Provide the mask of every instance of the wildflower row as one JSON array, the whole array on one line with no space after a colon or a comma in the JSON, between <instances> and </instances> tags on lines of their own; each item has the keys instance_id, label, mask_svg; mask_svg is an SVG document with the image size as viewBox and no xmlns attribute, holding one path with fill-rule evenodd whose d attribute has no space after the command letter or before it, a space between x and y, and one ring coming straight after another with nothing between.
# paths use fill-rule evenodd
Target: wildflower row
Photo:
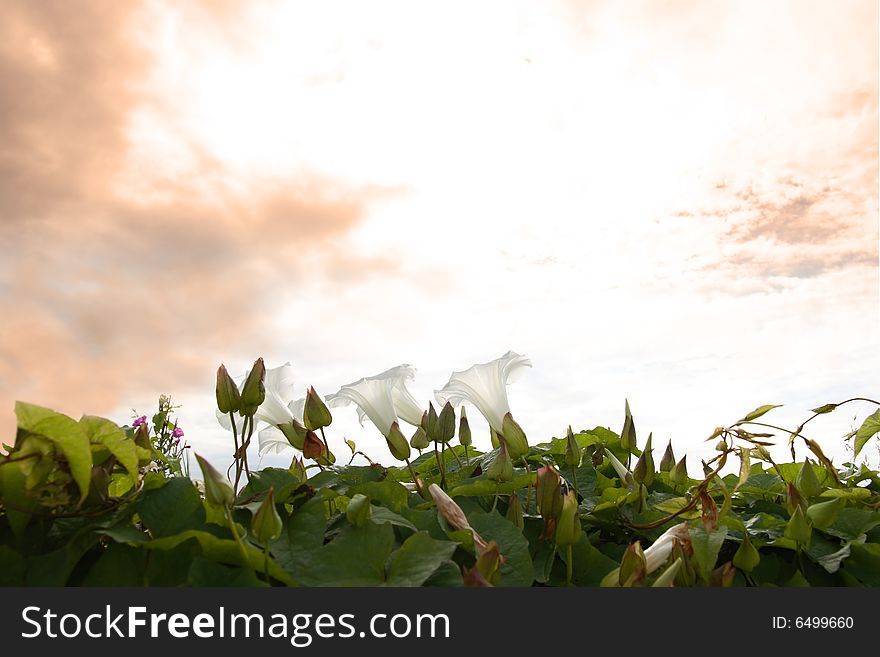
<instances>
[{"instance_id":1,"label":"wildflower row","mask_svg":"<svg viewBox=\"0 0 880 657\"><path fill-rule=\"evenodd\" d=\"M850 436L854 463L835 465L809 435L810 421L856 399L817 407L797 428L779 428L763 417L776 406L765 405L710 434L717 453L711 460L690 464L668 444L656 464L652 436L640 441L627 403L620 433L601 426L537 442L530 440L509 409L506 387L529 360L510 351L500 358L453 374L424 410L405 387L416 371L407 364L349 384L323 399L312 387L297 399L289 364L267 370L261 358L238 380L219 367L216 388L218 421L230 431L230 466L224 473L197 454L200 478L191 480L182 428L171 418L174 408L164 395L151 422L141 415L128 426L90 415L75 419L42 407L18 402L16 440L0 456L0 584L11 586L380 586L880 586L880 475L855 460L880 429L880 411L872 412ZM340 408L351 405L384 436L395 463L377 464L351 441L327 431ZM493 450L483 453L474 447L465 404L487 419ZM265 454L293 450L289 468L252 469L247 455L255 450ZM789 447L791 462L775 462L767 448L782 441Z\"/></svg>"}]
</instances>

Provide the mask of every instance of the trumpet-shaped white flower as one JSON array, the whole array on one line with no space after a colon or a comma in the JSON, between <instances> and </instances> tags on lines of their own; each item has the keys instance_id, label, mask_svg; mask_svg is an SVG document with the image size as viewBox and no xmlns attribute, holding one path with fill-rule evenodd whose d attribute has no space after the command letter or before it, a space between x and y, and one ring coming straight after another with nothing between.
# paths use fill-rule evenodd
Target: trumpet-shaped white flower
<instances>
[{"instance_id":1,"label":"trumpet-shaped white flower","mask_svg":"<svg viewBox=\"0 0 880 657\"><path fill-rule=\"evenodd\" d=\"M643 552L646 560L646 571L648 575L664 564L672 553L676 541L688 549L690 545L690 535L687 522L675 526L669 529L656 539L650 547Z\"/></svg>"},{"instance_id":2,"label":"trumpet-shaped white flower","mask_svg":"<svg viewBox=\"0 0 880 657\"><path fill-rule=\"evenodd\" d=\"M448 402L455 406L463 402L467 402L475 406L482 414L495 432L502 435L504 416L510 412L506 386L514 381L521 373L524 367L531 367L531 361L526 357L509 350L504 356L490 362L474 365L466 370L453 372L448 383L440 390L435 392L435 397L441 406Z\"/></svg>"},{"instance_id":3,"label":"trumpet-shaped white flower","mask_svg":"<svg viewBox=\"0 0 880 657\"><path fill-rule=\"evenodd\" d=\"M353 403L358 407L360 417L366 416L386 438L390 435L392 425L398 420L392 393L393 379L385 378L370 377L342 386L339 391L326 397L327 405L332 408L347 405Z\"/></svg>"},{"instance_id":4,"label":"trumpet-shaped white flower","mask_svg":"<svg viewBox=\"0 0 880 657\"><path fill-rule=\"evenodd\" d=\"M267 369L264 382L265 390L265 399L254 414L254 419L269 425L258 432L259 454L277 453L291 446L277 426L283 424L287 424L293 419L302 420L304 398L294 402L294 382L292 365L288 362L278 367ZM216 411L217 419L222 426L231 432L232 426L229 415ZM239 413L235 413L236 428L241 432L245 420ZM235 382L241 391L248 374L246 373Z\"/></svg>"},{"instance_id":5,"label":"trumpet-shaped white flower","mask_svg":"<svg viewBox=\"0 0 880 657\"><path fill-rule=\"evenodd\" d=\"M385 389L389 391L393 415L392 422L398 418L414 426L419 426L423 410L406 386L406 382L414 379L416 370L412 365L402 364L379 374L342 387L339 392L326 396L329 407L343 406L352 403L357 404L359 420L362 426L365 418L370 419L385 436L389 430L388 411L385 396ZM379 422L373 418L373 414L379 418ZM372 405L372 416L369 409Z\"/></svg>"}]
</instances>

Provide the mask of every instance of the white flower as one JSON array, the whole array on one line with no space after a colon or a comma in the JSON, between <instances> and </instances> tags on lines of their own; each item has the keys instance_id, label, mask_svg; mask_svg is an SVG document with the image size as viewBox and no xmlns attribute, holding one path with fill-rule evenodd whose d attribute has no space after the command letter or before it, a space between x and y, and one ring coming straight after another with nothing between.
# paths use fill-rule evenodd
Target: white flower
<instances>
[{"instance_id":1,"label":"white flower","mask_svg":"<svg viewBox=\"0 0 880 657\"><path fill-rule=\"evenodd\" d=\"M389 378L382 378L370 377L342 386L339 391L326 397L328 408L343 406L353 403L357 405L360 415L368 417L381 433L387 438L391 432L392 426L397 420L397 414L392 396L393 380Z\"/></svg>"},{"instance_id":2,"label":"white flower","mask_svg":"<svg viewBox=\"0 0 880 657\"><path fill-rule=\"evenodd\" d=\"M269 425L258 432L259 454L278 453L291 446L277 426L283 424L287 424L293 419L302 420L304 398L294 401L295 390L292 365L288 362L278 367L267 369L264 382L265 390L265 399L254 414L254 419ZM229 415L216 411L217 418L222 427L230 431L232 427ZM244 419L239 413L235 413L236 428L241 436L244 423ZM240 391L248 374L248 372L235 381Z\"/></svg>"},{"instance_id":3,"label":"white flower","mask_svg":"<svg viewBox=\"0 0 880 657\"><path fill-rule=\"evenodd\" d=\"M688 550L690 543L690 536L687 522L674 526L669 529L656 539L650 547L643 552L646 560L646 571L648 575L664 564L672 553L676 541Z\"/></svg>"},{"instance_id":4,"label":"white flower","mask_svg":"<svg viewBox=\"0 0 880 657\"><path fill-rule=\"evenodd\" d=\"M365 378L342 387L339 392L327 396L328 407L336 407L355 403L358 407L359 420L362 426L365 418L369 418L386 437L392 422L398 418L414 426L419 426L423 411L406 386L406 382L415 378L416 369L410 364L401 364L377 375ZM390 394L391 410L386 406Z\"/></svg>"},{"instance_id":5,"label":"white flower","mask_svg":"<svg viewBox=\"0 0 880 657\"><path fill-rule=\"evenodd\" d=\"M510 411L506 387L516 379L524 367L531 367L531 361L527 358L509 350L504 356L487 363L477 364L464 371L453 372L448 383L440 390L435 392L435 397L441 406L448 402L455 406L463 402L467 402L475 406L486 419L494 431L503 435L503 419Z\"/></svg>"}]
</instances>

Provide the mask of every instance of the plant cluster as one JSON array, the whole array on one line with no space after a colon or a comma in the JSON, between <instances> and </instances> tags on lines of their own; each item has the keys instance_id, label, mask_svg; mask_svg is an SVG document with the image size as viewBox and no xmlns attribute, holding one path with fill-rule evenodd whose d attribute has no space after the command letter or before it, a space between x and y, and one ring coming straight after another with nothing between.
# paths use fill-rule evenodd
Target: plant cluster
<instances>
[{"instance_id":1,"label":"plant cluster","mask_svg":"<svg viewBox=\"0 0 880 657\"><path fill-rule=\"evenodd\" d=\"M529 360L512 353L454 374L424 410L405 387L415 371L407 364L358 381L323 399L312 387L296 400L289 365L267 370L261 358L236 381L220 366L216 389L218 420L232 432L232 463L225 474L197 455L202 479L190 479L169 398L163 397L150 429L144 415L125 427L92 415L76 420L45 408L18 402L16 439L0 457L0 583L7 585L246 586L848 586L880 586L880 475L855 459L880 429L880 409L867 417L850 436L854 458L838 468L805 432L811 420L855 400L820 406L795 430L775 426L764 417L776 406L766 405L711 433L716 452L693 478L684 455L676 457L671 441L655 464L652 435L640 442L628 403L620 433L598 426L532 445L509 409L505 386ZM382 433L398 465L376 464L345 439L351 458L346 466L337 460L325 431L333 421L332 409L351 404ZM294 449L290 467L253 470L247 456L254 436L262 453ZM463 402L487 418L493 449L485 453L475 448ZM767 450L776 439L788 440L791 462L776 462ZM722 474L729 464L738 466L735 474ZM414 427L407 439L400 423Z\"/></svg>"}]
</instances>

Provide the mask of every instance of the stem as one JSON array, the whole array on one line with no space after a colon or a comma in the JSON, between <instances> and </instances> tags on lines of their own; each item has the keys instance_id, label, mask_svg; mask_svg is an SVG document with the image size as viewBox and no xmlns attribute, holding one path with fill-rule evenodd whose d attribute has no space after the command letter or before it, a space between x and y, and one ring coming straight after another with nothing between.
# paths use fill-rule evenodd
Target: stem
<instances>
[{"instance_id":1,"label":"stem","mask_svg":"<svg viewBox=\"0 0 880 657\"><path fill-rule=\"evenodd\" d=\"M323 427L320 427L320 432L322 441L324 445L325 450L329 459L329 454L330 452L328 443L325 436L324 429ZM353 461L354 456L353 454L352 459Z\"/></svg>"},{"instance_id":2,"label":"stem","mask_svg":"<svg viewBox=\"0 0 880 657\"><path fill-rule=\"evenodd\" d=\"M268 571L269 563L269 547L268 542L264 546L264 572L266 575L267 583L270 578Z\"/></svg>"},{"instance_id":3,"label":"stem","mask_svg":"<svg viewBox=\"0 0 880 657\"><path fill-rule=\"evenodd\" d=\"M527 494L525 508L525 513L530 513L529 506L531 501L532 485L530 480L527 490ZM530 472L528 462L523 455L522 460L527 474ZM536 505L537 503L537 497L536 499Z\"/></svg>"},{"instance_id":4,"label":"stem","mask_svg":"<svg viewBox=\"0 0 880 657\"><path fill-rule=\"evenodd\" d=\"M234 417L234 412L230 411L229 413L234 439L235 450L234 455L234 461L236 469L234 484L234 491L237 495L241 472L241 468L237 428Z\"/></svg>"},{"instance_id":5,"label":"stem","mask_svg":"<svg viewBox=\"0 0 880 657\"><path fill-rule=\"evenodd\" d=\"M250 479L250 474L247 454L247 450L249 446L254 429L254 419L252 415L246 417L246 423L248 427L248 435L247 439L242 441L242 456L245 472Z\"/></svg>"},{"instance_id":6,"label":"stem","mask_svg":"<svg viewBox=\"0 0 880 657\"><path fill-rule=\"evenodd\" d=\"M577 497L578 493L578 486L576 474L576 469L573 465L572 468L572 481L576 495Z\"/></svg>"},{"instance_id":7,"label":"stem","mask_svg":"<svg viewBox=\"0 0 880 657\"><path fill-rule=\"evenodd\" d=\"M461 467L462 469L462 463L456 452L452 447L451 450L456 461L460 469Z\"/></svg>"},{"instance_id":8,"label":"stem","mask_svg":"<svg viewBox=\"0 0 880 657\"><path fill-rule=\"evenodd\" d=\"M573 564L573 556L572 545L568 545L566 549L567 550L566 567L566 582L568 586L572 586Z\"/></svg>"},{"instance_id":9,"label":"stem","mask_svg":"<svg viewBox=\"0 0 880 657\"><path fill-rule=\"evenodd\" d=\"M243 566L248 566L248 560L245 548L241 538L238 533L231 515L231 510L229 507L225 507L225 513L228 526L239 548L243 561Z\"/></svg>"},{"instance_id":10,"label":"stem","mask_svg":"<svg viewBox=\"0 0 880 657\"><path fill-rule=\"evenodd\" d=\"M440 454L439 454L436 441L434 443L434 447L435 457L441 477L441 488L446 489L445 469L441 460Z\"/></svg>"}]
</instances>

